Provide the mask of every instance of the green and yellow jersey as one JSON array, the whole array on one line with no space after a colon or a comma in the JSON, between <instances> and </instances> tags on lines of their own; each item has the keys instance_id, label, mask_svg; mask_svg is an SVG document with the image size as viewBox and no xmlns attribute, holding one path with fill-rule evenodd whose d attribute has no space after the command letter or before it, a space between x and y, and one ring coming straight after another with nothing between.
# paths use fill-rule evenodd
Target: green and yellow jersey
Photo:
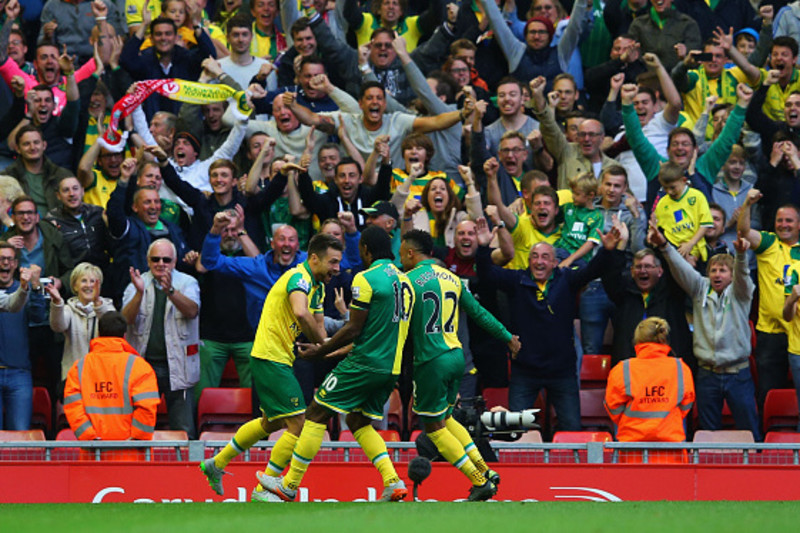
<instances>
[{"instance_id":1,"label":"green and yellow jersey","mask_svg":"<svg viewBox=\"0 0 800 533\"><path fill-rule=\"evenodd\" d=\"M460 305L463 305L468 315L493 336L506 342L511 339L511 335L502 324L480 305L459 277L436 264L434 259L421 261L408 275L415 293L415 301L411 321L411 330L414 336L414 365L425 363L455 349L461 349L462 345L458 338L459 316Z\"/></svg>"},{"instance_id":2,"label":"green and yellow jersey","mask_svg":"<svg viewBox=\"0 0 800 533\"><path fill-rule=\"evenodd\" d=\"M409 196L421 200L422 191L427 184L432 180L436 178L441 178L448 182L459 199L463 201L466 194L466 190L461 188L455 181L449 178L445 172L439 171L429 171L429 172L413 180L410 186ZM390 187L392 193L394 193L398 186L409 179L409 175L403 170L399 168L394 168L392 172L392 179Z\"/></svg>"},{"instance_id":3,"label":"green and yellow jersey","mask_svg":"<svg viewBox=\"0 0 800 533\"><path fill-rule=\"evenodd\" d=\"M307 261L284 273L270 290L263 307L251 355L256 358L268 360L292 366L294 362L294 344L301 331L301 327L292 309L289 296L293 291L300 291L308 296L309 310L314 314L323 314L324 285L314 279Z\"/></svg>"},{"instance_id":4,"label":"green and yellow jersey","mask_svg":"<svg viewBox=\"0 0 800 533\"><path fill-rule=\"evenodd\" d=\"M782 122L785 121L784 110L786 98L794 92L800 90L800 70L794 67L788 85L782 88L779 83L775 83L768 88L767 93L762 109L763 113L773 120ZM761 69L762 76L762 80L766 78L768 72L764 69Z\"/></svg>"},{"instance_id":5,"label":"green and yellow jersey","mask_svg":"<svg viewBox=\"0 0 800 533\"><path fill-rule=\"evenodd\" d=\"M577 206L572 203L562 204L562 210L564 214L564 222L562 227L561 236L555 246L564 249L571 254L578 250L587 240L600 245L600 240L596 230L603 230L604 221L604 217L599 209L592 209L581 206Z\"/></svg>"},{"instance_id":6,"label":"green and yellow jersey","mask_svg":"<svg viewBox=\"0 0 800 533\"><path fill-rule=\"evenodd\" d=\"M698 190L687 186L679 200L673 200L670 196L666 195L659 199L655 209L657 222L662 229L667 240L674 245L678 246L691 240L700 227L713 227L713 222L707 200L704 194ZM703 260L707 260L706 240L702 237L692 250L691 255Z\"/></svg>"},{"instance_id":7,"label":"green and yellow jersey","mask_svg":"<svg viewBox=\"0 0 800 533\"><path fill-rule=\"evenodd\" d=\"M117 180L108 179L98 168L92 168L94 178L92 183L85 189L84 198L84 203L101 206L104 210L111 194L116 188L117 184Z\"/></svg>"},{"instance_id":8,"label":"green and yellow jersey","mask_svg":"<svg viewBox=\"0 0 800 533\"><path fill-rule=\"evenodd\" d=\"M800 316L795 315L794 319L787 323L786 331L788 338L788 351L793 354L800 354ZM784 292L786 297L791 294L794 286L800 283L800 262L794 262L788 269Z\"/></svg>"},{"instance_id":9,"label":"green and yellow jersey","mask_svg":"<svg viewBox=\"0 0 800 533\"><path fill-rule=\"evenodd\" d=\"M408 52L413 51L417 46L422 34L421 30L418 25L418 16L413 16L409 17L402 17L395 26L390 29L396 32L406 40ZM379 18L375 17L372 13L363 13L363 18L361 26L354 29L359 47L370 42L373 32L382 26Z\"/></svg>"},{"instance_id":10,"label":"green and yellow jersey","mask_svg":"<svg viewBox=\"0 0 800 533\"><path fill-rule=\"evenodd\" d=\"M770 333L786 333L787 325L782 316L786 290L792 290L789 286L791 282L790 269L796 262L800 261L800 243L788 245L780 241L774 232L760 232L761 238L760 244L754 251L756 255L759 293L759 315L756 327L759 331Z\"/></svg>"},{"instance_id":11,"label":"green and yellow jersey","mask_svg":"<svg viewBox=\"0 0 800 533\"><path fill-rule=\"evenodd\" d=\"M414 292L408 277L386 258L374 262L368 269L357 274L352 283L352 294L351 309L367 311L368 315L362 330L353 343L353 348L347 360L353 365L372 372L397 375L400 373L403 348L407 335L414 302Z\"/></svg>"},{"instance_id":12,"label":"green and yellow jersey","mask_svg":"<svg viewBox=\"0 0 800 533\"><path fill-rule=\"evenodd\" d=\"M528 269L528 263L530 250L534 245L540 242L547 242L553 245L561 238L561 225L557 226L553 232L546 234L540 231L533 223L529 215L521 216L517 215L517 223L510 230L515 250L514 258L504 267L510 269Z\"/></svg>"}]
</instances>

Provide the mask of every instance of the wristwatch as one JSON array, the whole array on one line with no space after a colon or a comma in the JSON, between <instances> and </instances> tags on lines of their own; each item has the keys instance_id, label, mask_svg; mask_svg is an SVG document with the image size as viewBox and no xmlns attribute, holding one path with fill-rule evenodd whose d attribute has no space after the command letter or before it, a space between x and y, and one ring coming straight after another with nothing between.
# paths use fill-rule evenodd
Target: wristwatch
<instances>
[{"instance_id":1,"label":"wristwatch","mask_svg":"<svg viewBox=\"0 0 800 533\"><path fill-rule=\"evenodd\" d=\"M240 231L237 234L238 237L246 236L247 234L248 233L244 230Z\"/></svg>"},{"instance_id":2,"label":"wristwatch","mask_svg":"<svg viewBox=\"0 0 800 533\"><path fill-rule=\"evenodd\" d=\"M175 292L175 288L172 286L166 291L168 295L173 295Z\"/></svg>"}]
</instances>

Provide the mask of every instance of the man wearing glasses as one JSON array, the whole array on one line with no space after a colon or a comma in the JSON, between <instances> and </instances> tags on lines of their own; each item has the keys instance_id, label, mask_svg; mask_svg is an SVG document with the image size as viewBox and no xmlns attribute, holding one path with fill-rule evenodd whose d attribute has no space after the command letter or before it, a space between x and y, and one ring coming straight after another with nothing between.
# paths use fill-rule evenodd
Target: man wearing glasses
<instances>
[{"instance_id":1,"label":"man wearing glasses","mask_svg":"<svg viewBox=\"0 0 800 533\"><path fill-rule=\"evenodd\" d=\"M131 281L124 292L122 313L128 324L127 340L146 360L154 369L157 377L159 392L165 396L170 429L186 431L190 439L195 437L193 386L200 380L200 361L198 357L200 292L198 282L192 277L175 270L177 253L175 245L167 239L161 238L154 241L147 250L147 264L150 271L143 273L131 266L129 272Z\"/></svg>"},{"instance_id":2,"label":"man wearing glasses","mask_svg":"<svg viewBox=\"0 0 800 533\"><path fill-rule=\"evenodd\" d=\"M69 281L74 263L67 244L58 229L50 223L41 221L36 204L31 196L21 196L12 203L10 215L15 225L1 237L19 251L19 266L26 268L38 267L58 291L70 286ZM31 315L27 324L32 358L32 367L36 368L40 358L43 362L45 384L52 397L56 397L57 387L61 380L61 362L63 343L56 340L50 327L47 312L40 316Z\"/></svg>"},{"instance_id":3,"label":"man wearing glasses","mask_svg":"<svg viewBox=\"0 0 800 533\"><path fill-rule=\"evenodd\" d=\"M621 361L635 356L634 346L631 341L637 324L647 317L657 316L667 320L671 327L670 344L674 351L692 368L696 368L696 361L693 356L692 339L686 320L685 294L672 277L669 271L663 268L660 257L651 248L643 248L634 254L633 261L629 271L625 268L625 254L618 254L613 257L609 266L602 275L603 286L608 297L616 306L612 319L614 334L611 353L612 359L612 367Z\"/></svg>"},{"instance_id":4,"label":"man wearing glasses","mask_svg":"<svg viewBox=\"0 0 800 533\"><path fill-rule=\"evenodd\" d=\"M590 171L595 177L599 177L602 169L617 164L614 160L604 155L601 150L601 146L605 133L602 123L594 118L588 118L578 125L577 142L568 142L563 132L556 122L553 107L557 106L559 99L558 93L549 93L550 105L545 97L546 78L540 76L530 82L530 86L535 114L541 125L541 131L545 146L558 165L558 189L568 188L568 178Z\"/></svg>"}]
</instances>

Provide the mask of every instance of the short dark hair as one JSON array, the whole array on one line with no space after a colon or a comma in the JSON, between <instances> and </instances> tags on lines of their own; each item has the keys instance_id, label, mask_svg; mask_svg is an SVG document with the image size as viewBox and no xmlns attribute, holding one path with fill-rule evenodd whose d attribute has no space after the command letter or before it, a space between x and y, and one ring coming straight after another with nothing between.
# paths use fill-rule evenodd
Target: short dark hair
<instances>
[{"instance_id":1,"label":"short dark hair","mask_svg":"<svg viewBox=\"0 0 800 533\"><path fill-rule=\"evenodd\" d=\"M335 169L335 173L338 173L338 168L343 165L354 164L358 168L359 174L363 174L363 170L360 163L354 159L350 157L345 157L340 160Z\"/></svg>"},{"instance_id":2,"label":"short dark hair","mask_svg":"<svg viewBox=\"0 0 800 533\"><path fill-rule=\"evenodd\" d=\"M723 219L723 225L725 225L727 221L727 215L723 207L716 203L713 202L709 203L709 210L716 210L722 213Z\"/></svg>"},{"instance_id":3,"label":"short dark hair","mask_svg":"<svg viewBox=\"0 0 800 533\"><path fill-rule=\"evenodd\" d=\"M116 311L110 311L102 315L98 322L98 333L100 337L124 337L127 330L127 322L122 314Z\"/></svg>"},{"instance_id":4,"label":"short dark hair","mask_svg":"<svg viewBox=\"0 0 800 533\"><path fill-rule=\"evenodd\" d=\"M167 24L172 26L173 31L177 33L177 26L173 20L165 16L162 15L151 21L149 28L151 36L154 32L154 28L158 25Z\"/></svg>"},{"instance_id":5,"label":"short dark hair","mask_svg":"<svg viewBox=\"0 0 800 533\"><path fill-rule=\"evenodd\" d=\"M540 195L544 195L550 197L553 201L557 208L559 204L558 196L556 190L549 186L545 185L540 185L533 190L532 197L533 198Z\"/></svg>"},{"instance_id":6,"label":"short dark hair","mask_svg":"<svg viewBox=\"0 0 800 533\"><path fill-rule=\"evenodd\" d=\"M14 252L15 256L15 260L19 261L21 254L21 249L19 249L15 247L11 244L6 241L4 241L0 240L0 249L10 249Z\"/></svg>"},{"instance_id":7,"label":"short dark hair","mask_svg":"<svg viewBox=\"0 0 800 533\"><path fill-rule=\"evenodd\" d=\"M434 244L433 239L429 232L418 229L413 229L402 235L402 240L408 243L419 252L428 256L432 256Z\"/></svg>"},{"instance_id":8,"label":"short dark hair","mask_svg":"<svg viewBox=\"0 0 800 533\"><path fill-rule=\"evenodd\" d=\"M10 210L12 214L14 214L18 205L22 203L29 202L34 204L34 206L36 205L35 200L31 196L23 195L16 198L11 204Z\"/></svg>"},{"instance_id":9,"label":"short dark hair","mask_svg":"<svg viewBox=\"0 0 800 533\"><path fill-rule=\"evenodd\" d=\"M798 42L793 38L785 35L774 38L770 50L770 54L774 48L778 46L785 47L790 49L793 57L798 57Z\"/></svg>"},{"instance_id":10,"label":"short dark hair","mask_svg":"<svg viewBox=\"0 0 800 533\"><path fill-rule=\"evenodd\" d=\"M301 58L299 65L299 69L302 70L302 67L309 64L314 65L318 64L323 66L325 69L325 65L323 61L319 56L314 54L307 56Z\"/></svg>"},{"instance_id":11,"label":"short dark hair","mask_svg":"<svg viewBox=\"0 0 800 533\"><path fill-rule=\"evenodd\" d=\"M343 252L344 247L341 241L328 234L318 233L310 239L307 252L309 257L315 255L320 258L326 256L328 249L332 249Z\"/></svg>"},{"instance_id":12,"label":"short dark hair","mask_svg":"<svg viewBox=\"0 0 800 533\"><path fill-rule=\"evenodd\" d=\"M376 88L380 89L383 93L385 98L385 89L381 83L377 81L367 81L362 84L359 90L359 95L358 99L361 100L364 96L367 90L372 88Z\"/></svg>"},{"instance_id":13,"label":"short dark hair","mask_svg":"<svg viewBox=\"0 0 800 533\"><path fill-rule=\"evenodd\" d=\"M524 85L521 81L516 78L512 76L505 76L499 80L496 86L499 90L500 85L511 84L515 84L520 88L520 92L524 90Z\"/></svg>"},{"instance_id":14,"label":"short dark hair","mask_svg":"<svg viewBox=\"0 0 800 533\"><path fill-rule=\"evenodd\" d=\"M392 240L388 233L382 228L376 225L372 225L365 228L361 233L360 242L372 256L373 261L384 259L394 260L394 255L392 251Z\"/></svg>"},{"instance_id":15,"label":"short dark hair","mask_svg":"<svg viewBox=\"0 0 800 533\"><path fill-rule=\"evenodd\" d=\"M441 70L437 70L429 73L426 78L436 80L437 81L435 91L437 97L445 96L445 103L454 103L458 83L449 72ZM448 59L446 63L448 66L452 64L452 60Z\"/></svg>"},{"instance_id":16,"label":"short dark hair","mask_svg":"<svg viewBox=\"0 0 800 533\"><path fill-rule=\"evenodd\" d=\"M651 99L654 104L658 102L658 99L656 93L652 88L644 86L640 86L637 92L639 93L643 93L648 94L651 98Z\"/></svg>"},{"instance_id":17,"label":"short dark hair","mask_svg":"<svg viewBox=\"0 0 800 533\"><path fill-rule=\"evenodd\" d=\"M290 34L293 38L298 33L306 29L310 28L310 19L304 16L297 19L292 25L290 29Z\"/></svg>"},{"instance_id":18,"label":"short dark hair","mask_svg":"<svg viewBox=\"0 0 800 533\"><path fill-rule=\"evenodd\" d=\"M380 26L371 33L370 37L370 41L374 40L378 35L385 34L389 35L390 39L394 40L394 30Z\"/></svg>"},{"instance_id":19,"label":"short dark hair","mask_svg":"<svg viewBox=\"0 0 800 533\"><path fill-rule=\"evenodd\" d=\"M244 13L240 12L228 19L226 26L226 34L229 34L233 28L246 28L252 32L252 28L251 23L252 19Z\"/></svg>"},{"instance_id":20,"label":"short dark hair","mask_svg":"<svg viewBox=\"0 0 800 533\"><path fill-rule=\"evenodd\" d=\"M670 145L674 138L679 135L685 135L689 137L694 148L698 147L697 146L697 142L692 130L685 127L676 127L669 133L668 138L668 146Z\"/></svg>"},{"instance_id":21,"label":"short dark hair","mask_svg":"<svg viewBox=\"0 0 800 533\"><path fill-rule=\"evenodd\" d=\"M34 132L38 133L44 142L44 137L42 131L37 127L32 124L28 124L23 126L19 129L15 135L15 141L18 147L21 139L25 133Z\"/></svg>"}]
</instances>

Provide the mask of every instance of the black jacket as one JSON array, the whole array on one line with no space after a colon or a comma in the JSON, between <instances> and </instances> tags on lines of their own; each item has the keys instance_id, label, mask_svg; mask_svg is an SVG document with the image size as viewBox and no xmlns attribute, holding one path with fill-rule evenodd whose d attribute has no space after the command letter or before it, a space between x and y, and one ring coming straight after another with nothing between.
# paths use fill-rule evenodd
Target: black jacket
<instances>
[{"instance_id":1,"label":"black jacket","mask_svg":"<svg viewBox=\"0 0 800 533\"><path fill-rule=\"evenodd\" d=\"M80 219L67 213L61 205L49 211L45 219L56 227L61 233L75 264L86 261L104 269L108 266L107 245L107 235L105 223L103 217L103 210L100 206L82 203L79 209Z\"/></svg>"},{"instance_id":2,"label":"black jacket","mask_svg":"<svg viewBox=\"0 0 800 533\"><path fill-rule=\"evenodd\" d=\"M635 356L633 337L636 326L645 318L655 316L665 319L670 325L670 344L675 354L682 358L694 371L697 367L692 348L692 337L687 324L685 314L687 310L686 295L673 279L668 268L660 253L656 252L663 266L663 274L649 295L646 307L641 292L635 284L627 268L625 254L614 254L609 266L603 271L602 282L606 293L616 306L612 319L614 334L612 349L612 367L621 361Z\"/></svg>"},{"instance_id":3,"label":"black jacket","mask_svg":"<svg viewBox=\"0 0 800 533\"><path fill-rule=\"evenodd\" d=\"M350 204L342 199L336 186L323 193L314 192L312 180L307 173L299 174L298 187L301 198L306 208L312 213L318 216L319 220L323 221L329 218L336 218L339 211L349 211L353 213L359 230L365 228L365 219L358 211L371 205L375 202L381 200L387 200L391 199L390 184L392 173L391 165L381 164L377 181L374 187L359 185L356 201Z\"/></svg>"}]
</instances>

